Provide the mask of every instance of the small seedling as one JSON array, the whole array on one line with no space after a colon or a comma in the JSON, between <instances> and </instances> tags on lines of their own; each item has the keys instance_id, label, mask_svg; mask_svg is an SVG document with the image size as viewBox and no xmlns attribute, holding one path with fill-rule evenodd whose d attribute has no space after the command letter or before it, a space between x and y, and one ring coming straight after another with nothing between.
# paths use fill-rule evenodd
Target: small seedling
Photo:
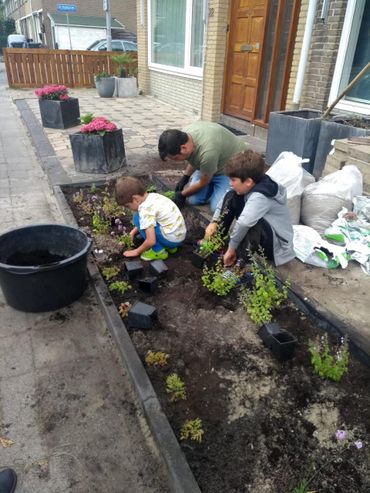
<instances>
[{"instance_id":1,"label":"small seedling","mask_svg":"<svg viewBox=\"0 0 370 493\"><path fill-rule=\"evenodd\" d=\"M199 251L204 255L208 255L215 252L220 252L224 245L227 237L222 228L218 228L216 232L208 239L202 240L202 241L199 247Z\"/></svg>"},{"instance_id":2,"label":"small seedling","mask_svg":"<svg viewBox=\"0 0 370 493\"><path fill-rule=\"evenodd\" d=\"M111 225L110 221L103 218L102 218L98 212L95 212L92 217L93 231L98 234L108 234L110 229Z\"/></svg>"},{"instance_id":3,"label":"small seedling","mask_svg":"<svg viewBox=\"0 0 370 493\"><path fill-rule=\"evenodd\" d=\"M97 189L96 185L97 184L93 183L90 188L90 193L95 194Z\"/></svg>"},{"instance_id":4,"label":"small seedling","mask_svg":"<svg viewBox=\"0 0 370 493\"><path fill-rule=\"evenodd\" d=\"M202 425L202 420L199 418L192 420L186 420L184 424L181 429L180 439L185 440L190 439L199 443L201 443L203 438L204 432Z\"/></svg>"},{"instance_id":5,"label":"small seedling","mask_svg":"<svg viewBox=\"0 0 370 493\"><path fill-rule=\"evenodd\" d=\"M128 282L124 281L116 281L109 284L109 290L112 291L117 291L121 294L123 295L125 292L131 288L131 286Z\"/></svg>"},{"instance_id":6,"label":"small seedling","mask_svg":"<svg viewBox=\"0 0 370 493\"><path fill-rule=\"evenodd\" d=\"M314 368L315 373L319 374L321 377L332 380L336 382L340 381L343 375L348 371L349 359L349 344L347 336L341 338L339 344L335 347L331 348L328 339L328 335L325 333L317 342L309 341L309 351L311 354L311 362Z\"/></svg>"},{"instance_id":7,"label":"small seedling","mask_svg":"<svg viewBox=\"0 0 370 493\"><path fill-rule=\"evenodd\" d=\"M103 200L102 209L106 217L112 218L117 217L123 214L123 208L116 202L115 198L110 195L108 191L104 191L103 194Z\"/></svg>"},{"instance_id":8,"label":"small seedling","mask_svg":"<svg viewBox=\"0 0 370 493\"><path fill-rule=\"evenodd\" d=\"M80 189L79 191L73 194L72 199L73 203L77 205L81 205L84 200L84 195L83 190Z\"/></svg>"},{"instance_id":9,"label":"small seedling","mask_svg":"<svg viewBox=\"0 0 370 493\"><path fill-rule=\"evenodd\" d=\"M118 310L121 317L122 318L126 318L130 309L131 309L132 304L128 302L124 302L119 305L119 309Z\"/></svg>"},{"instance_id":10,"label":"small seedling","mask_svg":"<svg viewBox=\"0 0 370 493\"><path fill-rule=\"evenodd\" d=\"M173 200L175 196L175 192L173 191L167 191L163 193L162 194L162 195L170 199L171 200Z\"/></svg>"},{"instance_id":11,"label":"small seedling","mask_svg":"<svg viewBox=\"0 0 370 493\"><path fill-rule=\"evenodd\" d=\"M102 271L103 277L108 281L112 279L117 276L120 272L120 269L117 267L106 267L102 269Z\"/></svg>"},{"instance_id":12,"label":"small seedling","mask_svg":"<svg viewBox=\"0 0 370 493\"><path fill-rule=\"evenodd\" d=\"M225 269L221 261L218 261L213 268L205 265L203 269L203 274L201 278L203 286L210 290L209 291L213 292L219 296L226 296L237 284L239 280L239 275L235 272Z\"/></svg>"},{"instance_id":13,"label":"small seedling","mask_svg":"<svg viewBox=\"0 0 370 493\"><path fill-rule=\"evenodd\" d=\"M167 366L170 355L164 352L160 352L148 351L145 357L145 361L148 366L155 366L162 367Z\"/></svg>"},{"instance_id":14,"label":"small seedling","mask_svg":"<svg viewBox=\"0 0 370 493\"><path fill-rule=\"evenodd\" d=\"M126 248L131 249L134 245L133 239L132 238L129 233L118 236L117 239L118 243Z\"/></svg>"},{"instance_id":15,"label":"small seedling","mask_svg":"<svg viewBox=\"0 0 370 493\"><path fill-rule=\"evenodd\" d=\"M185 383L181 379L176 373L172 373L167 377L166 382L166 392L171 394L170 401L174 402L181 399L186 400L186 390Z\"/></svg>"},{"instance_id":16,"label":"small seedling","mask_svg":"<svg viewBox=\"0 0 370 493\"><path fill-rule=\"evenodd\" d=\"M83 115L79 118L81 123L85 125L91 123L94 117L93 113L85 113L87 114Z\"/></svg>"},{"instance_id":17,"label":"small seedling","mask_svg":"<svg viewBox=\"0 0 370 493\"><path fill-rule=\"evenodd\" d=\"M254 284L252 288L242 287L239 294L239 298L251 319L259 325L272 321L272 310L280 306L288 297L288 289L291 283L287 281L279 288L275 275L274 270L269 264L265 257L261 256L258 264L255 256L251 256L251 268L254 280Z\"/></svg>"},{"instance_id":18,"label":"small seedling","mask_svg":"<svg viewBox=\"0 0 370 493\"><path fill-rule=\"evenodd\" d=\"M145 190L149 193L157 192L157 189L155 185L152 185L150 186Z\"/></svg>"}]
</instances>

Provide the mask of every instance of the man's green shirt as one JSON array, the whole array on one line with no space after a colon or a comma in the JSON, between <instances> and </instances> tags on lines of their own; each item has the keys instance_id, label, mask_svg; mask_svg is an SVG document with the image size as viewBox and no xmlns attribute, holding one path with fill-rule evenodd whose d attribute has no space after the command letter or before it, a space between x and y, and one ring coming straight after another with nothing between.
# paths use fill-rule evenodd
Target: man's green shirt
<instances>
[{"instance_id":1,"label":"man's green shirt","mask_svg":"<svg viewBox=\"0 0 370 493\"><path fill-rule=\"evenodd\" d=\"M205 121L197 121L184 128L183 131L191 135L195 145L195 150L187 160L194 168L211 177L214 175L220 175L224 174L224 167L228 160L234 155L247 148L245 143L231 132L219 124Z\"/></svg>"}]
</instances>

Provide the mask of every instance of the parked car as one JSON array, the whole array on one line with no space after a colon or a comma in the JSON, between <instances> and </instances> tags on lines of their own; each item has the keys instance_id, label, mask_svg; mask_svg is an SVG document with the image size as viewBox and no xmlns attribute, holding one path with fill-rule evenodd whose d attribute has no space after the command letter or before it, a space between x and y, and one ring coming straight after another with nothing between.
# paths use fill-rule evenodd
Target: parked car
<instances>
[{"instance_id":1,"label":"parked car","mask_svg":"<svg viewBox=\"0 0 370 493\"><path fill-rule=\"evenodd\" d=\"M7 40L7 44L9 48L28 48L29 44L27 38L22 34L9 34Z\"/></svg>"},{"instance_id":2,"label":"parked car","mask_svg":"<svg viewBox=\"0 0 370 493\"><path fill-rule=\"evenodd\" d=\"M137 44L132 41L120 39L115 39L111 41L112 47L112 51L122 51L124 52L129 51L133 51L137 52ZM107 40L105 39L95 41L95 42L88 47L87 50L96 51L107 51Z\"/></svg>"}]
</instances>

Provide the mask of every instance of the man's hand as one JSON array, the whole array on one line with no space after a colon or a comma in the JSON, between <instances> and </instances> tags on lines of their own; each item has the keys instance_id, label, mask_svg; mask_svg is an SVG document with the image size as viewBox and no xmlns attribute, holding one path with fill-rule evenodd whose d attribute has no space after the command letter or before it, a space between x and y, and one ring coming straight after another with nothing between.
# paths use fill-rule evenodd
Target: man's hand
<instances>
[{"instance_id":1,"label":"man's hand","mask_svg":"<svg viewBox=\"0 0 370 493\"><path fill-rule=\"evenodd\" d=\"M214 222L211 222L207 227L205 230L204 238L205 240L209 240L216 232L218 227L218 224Z\"/></svg>"},{"instance_id":2,"label":"man's hand","mask_svg":"<svg viewBox=\"0 0 370 493\"><path fill-rule=\"evenodd\" d=\"M236 254L236 250L233 250L235 249L229 247L223 257L223 262L225 267L230 267L235 263L237 258Z\"/></svg>"},{"instance_id":3,"label":"man's hand","mask_svg":"<svg viewBox=\"0 0 370 493\"><path fill-rule=\"evenodd\" d=\"M127 258L136 257L140 254L136 251L138 250L136 249L132 250L128 250L123 253L124 257L129 257Z\"/></svg>"},{"instance_id":4,"label":"man's hand","mask_svg":"<svg viewBox=\"0 0 370 493\"><path fill-rule=\"evenodd\" d=\"M175 188L176 193L177 192L181 192L189 181L190 180L190 176L186 175L183 175L181 179L178 182Z\"/></svg>"},{"instance_id":5,"label":"man's hand","mask_svg":"<svg viewBox=\"0 0 370 493\"><path fill-rule=\"evenodd\" d=\"M176 191L173 199L172 199L175 204L181 209L185 204L186 198L182 195L181 191Z\"/></svg>"}]
</instances>

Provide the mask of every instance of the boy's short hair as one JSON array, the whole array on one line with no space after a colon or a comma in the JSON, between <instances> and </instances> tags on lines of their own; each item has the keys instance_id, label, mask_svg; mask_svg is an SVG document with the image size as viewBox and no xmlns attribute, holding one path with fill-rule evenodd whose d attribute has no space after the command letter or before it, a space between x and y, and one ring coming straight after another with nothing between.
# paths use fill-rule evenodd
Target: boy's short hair
<instances>
[{"instance_id":1,"label":"boy's short hair","mask_svg":"<svg viewBox=\"0 0 370 493\"><path fill-rule=\"evenodd\" d=\"M115 196L116 200L119 205L123 205L127 204L131 202L134 195L138 195L142 196L146 193L146 188L140 180L134 177L122 177L117 180L115 187Z\"/></svg>"},{"instance_id":2,"label":"boy's short hair","mask_svg":"<svg viewBox=\"0 0 370 493\"><path fill-rule=\"evenodd\" d=\"M239 178L243 182L250 177L257 184L262 178L265 172L265 161L259 153L249 149L241 152L233 156L227 163L225 167L225 174L231 178Z\"/></svg>"},{"instance_id":3,"label":"boy's short hair","mask_svg":"<svg viewBox=\"0 0 370 493\"><path fill-rule=\"evenodd\" d=\"M186 144L188 137L187 133L177 129L169 129L164 131L161 135L159 139L158 148L160 158L164 161L168 155L173 156L180 154L182 145Z\"/></svg>"}]
</instances>

